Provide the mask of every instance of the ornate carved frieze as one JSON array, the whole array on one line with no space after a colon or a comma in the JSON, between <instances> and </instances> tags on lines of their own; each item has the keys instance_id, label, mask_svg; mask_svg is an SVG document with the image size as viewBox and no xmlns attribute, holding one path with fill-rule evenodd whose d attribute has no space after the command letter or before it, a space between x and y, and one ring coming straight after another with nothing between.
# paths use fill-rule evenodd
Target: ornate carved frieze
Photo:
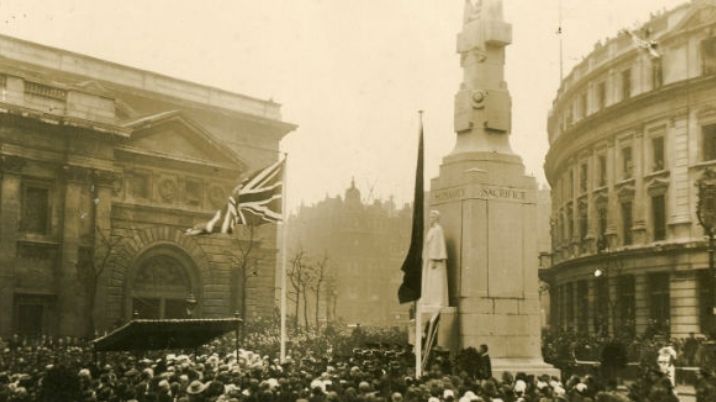
<instances>
[{"instance_id":1,"label":"ornate carved frieze","mask_svg":"<svg viewBox=\"0 0 716 402\"><path fill-rule=\"evenodd\" d=\"M21 157L10 155L2 155L0 158L0 168L3 172L19 174L23 171L22 170L26 164L26 160Z\"/></svg>"}]
</instances>

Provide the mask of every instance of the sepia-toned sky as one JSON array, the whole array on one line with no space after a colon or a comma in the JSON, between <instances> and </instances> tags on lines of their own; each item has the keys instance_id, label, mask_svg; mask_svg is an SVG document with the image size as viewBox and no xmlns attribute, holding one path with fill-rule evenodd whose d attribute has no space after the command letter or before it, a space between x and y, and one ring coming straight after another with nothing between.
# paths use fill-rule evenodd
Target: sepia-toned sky
<instances>
[{"instance_id":1,"label":"sepia-toned sky","mask_svg":"<svg viewBox=\"0 0 716 402\"><path fill-rule=\"evenodd\" d=\"M398 204L411 200L418 129L417 109L425 110L426 181L437 175L441 160L455 145L452 121L453 98L462 77L454 39L461 28L463 0L123 0L8 0L0 2L0 33L266 99L271 98L283 104L283 118L300 126L282 142L282 149L289 153L288 201L292 208L343 192L353 176L367 201L394 195ZM512 149L522 156L528 172L544 183L542 164L547 147L546 116L559 83L558 0L504 0L505 19L513 25L513 44L507 48L506 76L513 103ZM601 39L615 35L621 29L647 21L650 13L681 4L683 0L561 0L564 75Z\"/></svg>"}]
</instances>

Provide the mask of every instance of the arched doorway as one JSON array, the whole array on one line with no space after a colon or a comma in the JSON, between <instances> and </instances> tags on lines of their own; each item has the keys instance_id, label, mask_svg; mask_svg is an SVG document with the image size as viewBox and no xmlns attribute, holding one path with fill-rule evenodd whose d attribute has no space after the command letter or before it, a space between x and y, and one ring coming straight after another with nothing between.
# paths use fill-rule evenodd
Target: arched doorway
<instances>
[{"instance_id":1,"label":"arched doorway","mask_svg":"<svg viewBox=\"0 0 716 402\"><path fill-rule=\"evenodd\" d=\"M193 277L193 272L184 259L174 253L159 249L147 252L138 260L134 274L130 279L127 296L128 312L135 318L149 319L172 318L187 318L192 307L188 301L191 298L198 298L196 281ZM196 316L198 312L194 309L192 316Z\"/></svg>"}]
</instances>

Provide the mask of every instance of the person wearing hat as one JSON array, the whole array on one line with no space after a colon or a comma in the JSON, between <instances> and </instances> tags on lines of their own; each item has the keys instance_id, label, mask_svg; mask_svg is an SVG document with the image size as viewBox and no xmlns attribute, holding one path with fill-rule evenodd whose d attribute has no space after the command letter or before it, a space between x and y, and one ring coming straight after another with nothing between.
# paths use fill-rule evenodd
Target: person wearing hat
<instances>
[{"instance_id":1,"label":"person wearing hat","mask_svg":"<svg viewBox=\"0 0 716 402\"><path fill-rule=\"evenodd\" d=\"M204 397L202 395L207 388L210 383L203 383L198 380L193 380L187 388L186 391L188 397L191 402L204 402Z\"/></svg>"}]
</instances>

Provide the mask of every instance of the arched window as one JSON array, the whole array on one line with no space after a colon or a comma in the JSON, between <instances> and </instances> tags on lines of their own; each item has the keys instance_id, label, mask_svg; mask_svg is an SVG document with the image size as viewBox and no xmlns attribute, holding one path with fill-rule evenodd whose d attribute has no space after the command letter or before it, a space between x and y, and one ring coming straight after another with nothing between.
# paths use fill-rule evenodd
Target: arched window
<instances>
[{"instance_id":1,"label":"arched window","mask_svg":"<svg viewBox=\"0 0 716 402\"><path fill-rule=\"evenodd\" d=\"M179 260L168 255L160 254L141 260L129 289L129 295L131 303L131 312L138 318L154 319L163 318L184 318L188 317L187 306L187 299L192 293L192 285L190 276L186 268Z\"/></svg>"}]
</instances>

